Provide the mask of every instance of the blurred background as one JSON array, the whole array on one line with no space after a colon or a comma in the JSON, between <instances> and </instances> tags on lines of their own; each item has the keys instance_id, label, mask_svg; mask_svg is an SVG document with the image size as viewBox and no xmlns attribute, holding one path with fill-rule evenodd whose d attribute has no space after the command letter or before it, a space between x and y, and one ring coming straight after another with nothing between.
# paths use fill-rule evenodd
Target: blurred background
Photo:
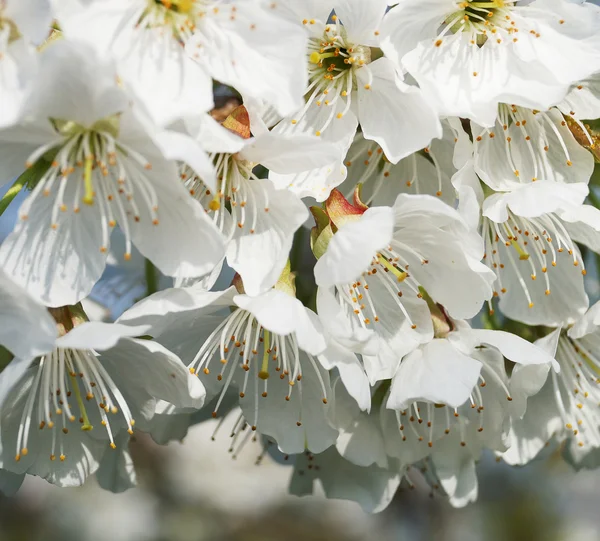
<instances>
[{"instance_id":1,"label":"blurred background","mask_svg":"<svg viewBox=\"0 0 600 541\"><path fill-rule=\"evenodd\" d=\"M479 464L480 494L478 502L463 509L453 509L443 498L433 495L425 485L399 491L391 505L381 514L367 515L353 502L326 500L322 495L300 498L286 495L291 468L273 462L268 456L257 466L258 445L247 445L235 460L227 450L229 444L226 432L211 442L216 420L192 427L184 442L161 447L139 434L131 444L140 486L121 494L111 494L100 489L92 478L83 488L58 489L37 478L28 478L17 495L11 498L0 497L0 541L356 541L360 540L461 541L594 541L600 538L600 517L598 511L600 496L600 472L574 472L558 458L551 457L522 468L511 468L490 456Z\"/></svg>"}]
</instances>

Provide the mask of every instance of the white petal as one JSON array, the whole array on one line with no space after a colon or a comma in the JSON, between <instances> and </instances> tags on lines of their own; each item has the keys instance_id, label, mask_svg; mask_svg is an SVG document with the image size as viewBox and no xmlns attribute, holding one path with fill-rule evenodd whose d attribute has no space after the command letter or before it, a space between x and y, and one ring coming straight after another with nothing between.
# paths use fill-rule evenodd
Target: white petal
<instances>
[{"instance_id":1,"label":"white petal","mask_svg":"<svg viewBox=\"0 0 600 541\"><path fill-rule=\"evenodd\" d=\"M146 334L150 327L149 325L129 326L125 325L91 321L93 322L85 322L77 326L67 333L56 340L56 347L79 349L92 349L100 351L105 351L114 347L122 338L140 336Z\"/></svg>"},{"instance_id":2,"label":"white petal","mask_svg":"<svg viewBox=\"0 0 600 541\"><path fill-rule=\"evenodd\" d=\"M335 4L335 10L336 14L340 19L347 33L348 39L351 43L365 45L377 46L378 41L379 28L382 22L387 6L387 0L374 0L367 2L360 0L338 0Z\"/></svg>"},{"instance_id":3,"label":"white petal","mask_svg":"<svg viewBox=\"0 0 600 541\"><path fill-rule=\"evenodd\" d=\"M530 279L531 265L527 260L521 260L517 257L513 257L514 267L504 244L498 243L498 250L500 259L507 262L504 268L499 270L503 287L507 289L505 293L500 293L500 302L499 307L503 314L512 319L535 325L559 326L577 320L587 309L589 302L584 289L584 279L581 273L581 267L573 265L573 256L569 255L567 251L556 253L556 266L548 266L547 273L550 284L550 294L546 295L547 286L543 277L539 276L534 280ZM524 287L526 287L534 307L530 307L530 302L524 292Z\"/></svg>"},{"instance_id":4,"label":"white petal","mask_svg":"<svg viewBox=\"0 0 600 541\"><path fill-rule=\"evenodd\" d=\"M588 188L585 183L569 184L561 184L542 180L522 186L504 194L494 194L484 200L482 214L499 223L506 221L508 218L506 206L516 214L524 217L535 217L561 209L569 209L582 204L588 192Z\"/></svg>"},{"instance_id":5,"label":"white petal","mask_svg":"<svg viewBox=\"0 0 600 541\"><path fill-rule=\"evenodd\" d=\"M596 302L568 331L568 335L572 338L581 338L586 335L596 331L600 323L600 302Z\"/></svg>"},{"instance_id":6,"label":"white petal","mask_svg":"<svg viewBox=\"0 0 600 541\"><path fill-rule=\"evenodd\" d=\"M158 133L154 138L166 158L170 160L174 160L184 162L191 167L194 171L211 190L216 191L216 170L211 160L204 149L199 142L184 134L169 130L165 130Z\"/></svg>"},{"instance_id":7,"label":"white petal","mask_svg":"<svg viewBox=\"0 0 600 541\"><path fill-rule=\"evenodd\" d=\"M129 439L129 435L123 431L116 439L117 449L105 454L96 473L96 478L100 487L115 493L119 493L124 491L137 485L137 477L133 461L128 449Z\"/></svg>"},{"instance_id":8,"label":"white petal","mask_svg":"<svg viewBox=\"0 0 600 541\"><path fill-rule=\"evenodd\" d=\"M393 220L393 213L390 207L375 207L367 210L358 221L344 224L332 238L325 253L317 262L314 271L317 284L324 287L351 282L367 269L377 251L387 246L392 236Z\"/></svg>"},{"instance_id":9,"label":"white petal","mask_svg":"<svg viewBox=\"0 0 600 541\"><path fill-rule=\"evenodd\" d=\"M179 407L201 407L204 401L205 390L199 379L191 375L189 371L177 356L158 343L148 340L142 340L130 338L122 338L114 348L106 351L100 356L100 360L115 381L127 382L128 390L133 393L135 386L155 398L161 399Z\"/></svg>"},{"instance_id":10,"label":"white petal","mask_svg":"<svg viewBox=\"0 0 600 541\"><path fill-rule=\"evenodd\" d=\"M320 453L335 443L338 433L331 425L328 419L329 409L333 407L333 395L329 381L329 375L317 362L314 368L303 353L300 355L302 379L291 391L288 381L276 378L268 383L268 397L263 397L257 392L248 393L239 403L245 416L251 422L256 418L257 431L275 438L280 450L285 453L302 453L306 449L316 453ZM253 378L258 381L257 374L253 374ZM319 378L323 381L324 389L321 385ZM329 403L322 403L325 397ZM296 387L301 385L302 392ZM284 398L290 396L289 401ZM316 370L320 370L318 376Z\"/></svg>"},{"instance_id":11,"label":"white petal","mask_svg":"<svg viewBox=\"0 0 600 541\"><path fill-rule=\"evenodd\" d=\"M129 225L134 243L142 254L153 262L163 274L180 278L201 276L211 271L220 262L224 255L224 240L222 234L207 216L201 205L192 199L181 183L167 178L165 183L154 185L159 203L159 224L155 225L147 207L140 207L139 223L133 216L129 217Z\"/></svg>"},{"instance_id":12,"label":"white petal","mask_svg":"<svg viewBox=\"0 0 600 541\"><path fill-rule=\"evenodd\" d=\"M258 97L272 103L282 116L289 114L301 106L302 98L307 82L306 60L307 34L301 26L288 22L280 17L276 9L270 9L257 1L237 4L234 17L227 13L226 8L222 7L218 16L206 15L198 30L187 45L186 50L191 57L207 68L214 79L234 87L243 94ZM283 40L287 46L280 46Z\"/></svg>"},{"instance_id":13,"label":"white petal","mask_svg":"<svg viewBox=\"0 0 600 541\"><path fill-rule=\"evenodd\" d=\"M16 282L27 289L30 294L48 306L59 306L76 303L89 294L95 282L99 280L105 267L106 253L100 250L109 248L103 244L101 222L101 210L99 205L83 205L79 214L70 209L59 213L57 228L51 228L53 207L57 204L53 196L45 197L38 195L30 205L31 196L21 206L20 215L27 213L27 219L18 221L14 230L0 246L0 258L4 270ZM66 189L65 201L74 200L75 183L69 182Z\"/></svg>"},{"instance_id":14,"label":"white petal","mask_svg":"<svg viewBox=\"0 0 600 541\"><path fill-rule=\"evenodd\" d=\"M463 507L469 503L476 501L478 494L478 485L475 467L475 462L469 451L464 450L458 445L458 441L454 441L456 446L453 450L446 449L434 452L432 458L436 473L442 486L450 498L450 503L456 507Z\"/></svg>"},{"instance_id":15,"label":"white petal","mask_svg":"<svg viewBox=\"0 0 600 541\"><path fill-rule=\"evenodd\" d=\"M227 263L242 276L245 291L250 295L257 295L272 287L278 279L287 261L295 232L308 218L308 211L300 199L288 190L277 190L269 179L252 181L244 182L244 191L257 216L256 223L247 215L242 228L236 227L234 237L227 247Z\"/></svg>"},{"instance_id":16,"label":"white petal","mask_svg":"<svg viewBox=\"0 0 600 541\"><path fill-rule=\"evenodd\" d=\"M364 369L356 354L333 341L323 353L319 355L319 360L325 369L329 370L335 367L339 372L341 381L345 387L348 393L356 402L361 410L370 410L371 404L371 395L369 381Z\"/></svg>"},{"instance_id":17,"label":"white petal","mask_svg":"<svg viewBox=\"0 0 600 541\"><path fill-rule=\"evenodd\" d=\"M445 16L450 13L453 7L447 0L422 0L418 2L403 2L398 4L385 15L381 31L381 46L386 55L394 60L396 64L400 67L402 58L409 52L414 49L421 40L435 37L440 25L440 21L444 20Z\"/></svg>"},{"instance_id":18,"label":"white petal","mask_svg":"<svg viewBox=\"0 0 600 541\"><path fill-rule=\"evenodd\" d=\"M195 286L187 288L173 288L158 292L142 300L124 313L117 322L132 326L139 325L152 325L148 332L155 337L161 336L165 330L173 326L179 321L183 327L184 320L188 324L188 317L192 320L200 319L204 316L209 316L213 313L233 305L233 299L237 292L235 288L231 287L224 291L208 292Z\"/></svg>"},{"instance_id":19,"label":"white petal","mask_svg":"<svg viewBox=\"0 0 600 541\"><path fill-rule=\"evenodd\" d=\"M479 377L481 366L480 362L456 350L447 340L439 339L434 340L409 354L403 359L397 372L393 379L387 407L391 409L404 410L414 401L421 400L446 404L453 407L458 407L468 400Z\"/></svg>"},{"instance_id":20,"label":"white petal","mask_svg":"<svg viewBox=\"0 0 600 541\"><path fill-rule=\"evenodd\" d=\"M391 62L385 58L381 58L368 65L368 68L359 69L356 74L358 83L358 116L365 137L376 141L382 148L387 158L393 163L429 145L432 139L442 137L442 129L436 114L430 107L418 88L403 84L398 78Z\"/></svg>"},{"instance_id":21,"label":"white petal","mask_svg":"<svg viewBox=\"0 0 600 541\"><path fill-rule=\"evenodd\" d=\"M0 66L0 88L2 92L2 99L0 103L0 125L10 125L17 121L20 114L28 103L28 96L31 85L34 81L38 66L37 62L38 58L33 49L21 38L8 46L3 52L3 57Z\"/></svg>"},{"instance_id":22,"label":"white petal","mask_svg":"<svg viewBox=\"0 0 600 541\"><path fill-rule=\"evenodd\" d=\"M18 29L18 32L37 45L43 42L48 36L53 17L53 11L51 7L51 3L47 0L8 0L3 6L3 17L15 23Z\"/></svg>"},{"instance_id":23,"label":"white petal","mask_svg":"<svg viewBox=\"0 0 600 541\"><path fill-rule=\"evenodd\" d=\"M252 313L263 327L270 331L283 336L295 332L299 347L307 352L315 355L321 353L326 346L323 330L316 314L304 307L300 301L281 291L274 289L255 297L244 295L238 295L234 297L234 301L237 306Z\"/></svg>"},{"instance_id":24,"label":"white petal","mask_svg":"<svg viewBox=\"0 0 600 541\"><path fill-rule=\"evenodd\" d=\"M305 134L275 134L270 131L260 136L250 140L248 145L240 152L240 156L251 162L259 163L271 171L282 174L293 174L327 166L336 160L339 150L337 146L316 136Z\"/></svg>"},{"instance_id":25,"label":"white petal","mask_svg":"<svg viewBox=\"0 0 600 541\"><path fill-rule=\"evenodd\" d=\"M31 359L52 349L57 335L56 324L45 308L32 299L25 290L18 286L0 269L0 343L18 358Z\"/></svg>"},{"instance_id":26,"label":"white petal","mask_svg":"<svg viewBox=\"0 0 600 541\"><path fill-rule=\"evenodd\" d=\"M513 362L526 365L541 364L548 364L554 367L558 372L558 364L553 355L548 353L543 349L529 342L514 334L505 331L481 329L473 329L471 332L478 342L488 344L497 348L507 358Z\"/></svg>"},{"instance_id":27,"label":"white petal","mask_svg":"<svg viewBox=\"0 0 600 541\"><path fill-rule=\"evenodd\" d=\"M595 252L600 252L600 210L590 205L582 205L569 212L561 212L560 217L564 220L563 224L572 239L587 246Z\"/></svg>"},{"instance_id":28,"label":"white petal","mask_svg":"<svg viewBox=\"0 0 600 541\"><path fill-rule=\"evenodd\" d=\"M298 462L290 484L290 493L299 495L307 493L301 489L309 482L318 479L328 498L335 498L356 501L366 513L380 512L388 506L392 500L401 481L400 468L383 469L376 466L365 468L353 464L343 459L334 448L314 458L318 469L313 466L309 468L305 458L301 456L297 458Z\"/></svg>"}]
</instances>

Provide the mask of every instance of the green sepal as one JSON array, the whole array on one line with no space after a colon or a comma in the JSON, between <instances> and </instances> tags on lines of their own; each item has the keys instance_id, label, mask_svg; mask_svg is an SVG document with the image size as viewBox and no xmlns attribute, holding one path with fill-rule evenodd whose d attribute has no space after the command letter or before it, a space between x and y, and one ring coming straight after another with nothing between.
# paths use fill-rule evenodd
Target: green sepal
<instances>
[{"instance_id":1,"label":"green sepal","mask_svg":"<svg viewBox=\"0 0 600 541\"><path fill-rule=\"evenodd\" d=\"M334 232L331 224L328 224L321 232L313 242L311 233L311 248L316 259L319 259L326 251L329 243L334 234Z\"/></svg>"},{"instance_id":2,"label":"green sepal","mask_svg":"<svg viewBox=\"0 0 600 541\"><path fill-rule=\"evenodd\" d=\"M291 271L291 266L289 258L277 282L274 286L274 288L283 292L295 298L296 294L295 280L296 276L294 272Z\"/></svg>"}]
</instances>

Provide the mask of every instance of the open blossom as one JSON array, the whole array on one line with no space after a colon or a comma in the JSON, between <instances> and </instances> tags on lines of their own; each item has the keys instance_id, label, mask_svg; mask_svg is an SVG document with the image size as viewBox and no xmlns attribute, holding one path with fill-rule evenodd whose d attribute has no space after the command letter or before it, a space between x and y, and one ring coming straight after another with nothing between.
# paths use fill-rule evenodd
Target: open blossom
<instances>
[{"instance_id":1,"label":"open blossom","mask_svg":"<svg viewBox=\"0 0 600 541\"><path fill-rule=\"evenodd\" d=\"M271 180L257 177L253 170L261 164L272 172L287 173L302 172L328 163L336 151L333 144L320 142L317 138L301 134L276 136L267 130L251 137L252 126L246 108L240 105L224 122L222 126L200 126L196 137L201 141L209 129L212 137L209 156L216 168L217 183L212 183L197 175L193 169L184 165L181 175L185 185L204 208L209 216L224 235L227 243L226 256L228 264L241 275L246 293L253 295L259 294L271 288L279 277L287 261L295 232L308 218L307 208L296 195L286 188L278 189Z\"/></svg>"},{"instance_id":2,"label":"open blossom","mask_svg":"<svg viewBox=\"0 0 600 541\"><path fill-rule=\"evenodd\" d=\"M156 400L162 399L179 406L198 407L202 405L205 392L200 382L192 377L176 356L155 342L134 338L145 333L148 328L93 322L82 322L76 312L68 308L58 308L53 312L63 331L51 348L35 359L29 359L29 366L20 379L14 382L5 400L11 408L2 408L0 415L0 467L19 474L36 474L61 487L79 485L96 470L105 450L116 447L115 439L122 430L133 434L134 427L144 429L153 414ZM13 363L22 363L27 359L14 359Z\"/></svg>"},{"instance_id":3,"label":"open blossom","mask_svg":"<svg viewBox=\"0 0 600 541\"><path fill-rule=\"evenodd\" d=\"M544 180L569 183L588 182L594 169L594 159L591 153L582 147L571 131L570 126L575 124L574 128L580 131L588 144L594 144L586 128L582 123L571 116L567 116L556 107L547 111L531 110L516 106L500 105L498 109L498 117L493 127L487 128L471 123L473 135L474 161L475 170L481 179L494 190L507 191L526 183Z\"/></svg>"},{"instance_id":4,"label":"open blossom","mask_svg":"<svg viewBox=\"0 0 600 541\"><path fill-rule=\"evenodd\" d=\"M533 372L529 368L517 372L512 376L513 386L528 388L531 395L524 416L512 419L511 448L501 456L511 464L524 464L535 458L553 438L557 443L566 442L566 451L576 466L591 460L592 465L596 464L600 446L600 397L598 372L600 365L598 354L600 320L598 316L600 304L596 303L571 327L559 328L537 342L550 352L554 352L561 369L560 373L553 373L541 367Z\"/></svg>"},{"instance_id":5,"label":"open blossom","mask_svg":"<svg viewBox=\"0 0 600 541\"><path fill-rule=\"evenodd\" d=\"M307 53L309 83L306 89L304 107L280 122L274 129L281 134L299 130L340 143L342 156L350 145L359 123L365 137L378 143L392 163L428 145L433 138L442 136L439 121L417 87L411 86L402 81L392 62L381 54L379 47L379 30L387 5L386 0L379 0L365 3L360 0L303 4L299 2L287 1L281 3L290 13L289 17L309 30L309 43ZM338 174L339 168L334 165L326 172L320 171L318 176L327 193L344 179ZM306 190L305 184L314 184L315 180L296 175L289 183ZM325 200L329 193L322 194L313 186L314 196L319 200ZM333 8L336 12L331 23L326 22Z\"/></svg>"},{"instance_id":6,"label":"open blossom","mask_svg":"<svg viewBox=\"0 0 600 541\"><path fill-rule=\"evenodd\" d=\"M144 103L158 123L166 124L175 119L208 111L212 106L212 78L234 87L244 95L262 99L271 104L284 116L298 107L306 81L306 70L303 57L306 44L304 32L278 15L275 2L270 6L260 0L231 1L199 0L152 1L144 0L96 0L84 3L79 0L73 0L60 6L58 16L68 38L86 41L103 54L111 54L118 60L118 74Z\"/></svg>"},{"instance_id":7,"label":"open blossom","mask_svg":"<svg viewBox=\"0 0 600 541\"><path fill-rule=\"evenodd\" d=\"M481 239L469 230L456 211L434 197L400 194L392 207L365 207L356 194L355 206L347 202L339 192L334 191L326 203L326 213L318 209L313 210L318 224L313 233L313 250L318 258L315 270L317 286L331 289L354 329L370 328L377 334L380 345L376 356L363 356L365 370L371 382L392 377L402 356L434 336L429 310L419 288L423 287L434 300L443 304L452 316L470 318L478 312L483 302L491 296L492 273L479 261L484 252Z\"/></svg>"},{"instance_id":8,"label":"open blossom","mask_svg":"<svg viewBox=\"0 0 600 541\"><path fill-rule=\"evenodd\" d=\"M160 134L144 116L132 106L128 96L115 85L115 74L110 63L104 63L83 46L65 42L55 42L43 54L39 89L19 123L0 131L2 162L0 170L2 183L9 181L28 167L39 167L40 174L30 194L19 210L20 221L0 249L0 257L4 270L46 304L55 306L76 302L88 294L104 269L112 229L118 224L126 236L124 259L130 258L132 243L166 275L197 276L209 272L221 259L223 251L221 235L199 205L191 199L179 181L175 164L167 160L155 140L162 145Z\"/></svg>"},{"instance_id":9,"label":"open blossom","mask_svg":"<svg viewBox=\"0 0 600 541\"><path fill-rule=\"evenodd\" d=\"M426 96L436 105L441 116L465 116L485 126L494 125L498 103L509 103L544 111L562 100L572 84L600 70L600 44L597 39L600 23L597 14L597 6L560 0L537 0L523 5L519 2L500 0L469 1L446 0L409 0L398 4L387 14L382 29L382 48L416 79Z\"/></svg>"},{"instance_id":10,"label":"open blossom","mask_svg":"<svg viewBox=\"0 0 600 541\"><path fill-rule=\"evenodd\" d=\"M524 185L512 191L492 194L483 203L482 233L486 244L486 262L497 275L494 294L500 298L499 308L506 316L530 324L557 325L572 322L586 311L588 304L588 299L583 287L583 277L586 273L583 259L575 240L581 241L594 249L598 246L600 230L600 214L597 208L582 203L588 191L586 184L564 184L542 180Z\"/></svg>"},{"instance_id":11,"label":"open blossom","mask_svg":"<svg viewBox=\"0 0 600 541\"><path fill-rule=\"evenodd\" d=\"M233 286L222 292L207 292L195 286L184 289L172 289L157 293L135 306L119 321L134 325L150 324L149 333L166 346L176 351L206 386L209 397L218 396L213 413L215 418L229 388L235 388L239 394L239 406L252 429L274 438L282 451L288 453L303 452L305 448L318 453L334 443L337 432L329 423L327 413L332 398L328 375L315 357L326 348L323 333L316 315L304 307L295 297L288 268L274 289L254 297L239 292Z\"/></svg>"}]
</instances>

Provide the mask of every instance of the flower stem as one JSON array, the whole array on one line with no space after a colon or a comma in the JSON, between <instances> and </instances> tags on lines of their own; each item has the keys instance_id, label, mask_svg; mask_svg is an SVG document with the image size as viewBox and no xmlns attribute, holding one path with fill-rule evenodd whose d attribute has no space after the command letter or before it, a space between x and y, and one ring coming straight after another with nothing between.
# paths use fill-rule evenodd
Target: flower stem
<instances>
[{"instance_id":1,"label":"flower stem","mask_svg":"<svg viewBox=\"0 0 600 541\"><path fill-rule=\"evenodd\" d=\"M9 190L6 192L0 201L0 217L13 200L20 192L24 186L27 180L24 175L22 175L16 179L16 180Z\"/></svg>"}]
</instances>

